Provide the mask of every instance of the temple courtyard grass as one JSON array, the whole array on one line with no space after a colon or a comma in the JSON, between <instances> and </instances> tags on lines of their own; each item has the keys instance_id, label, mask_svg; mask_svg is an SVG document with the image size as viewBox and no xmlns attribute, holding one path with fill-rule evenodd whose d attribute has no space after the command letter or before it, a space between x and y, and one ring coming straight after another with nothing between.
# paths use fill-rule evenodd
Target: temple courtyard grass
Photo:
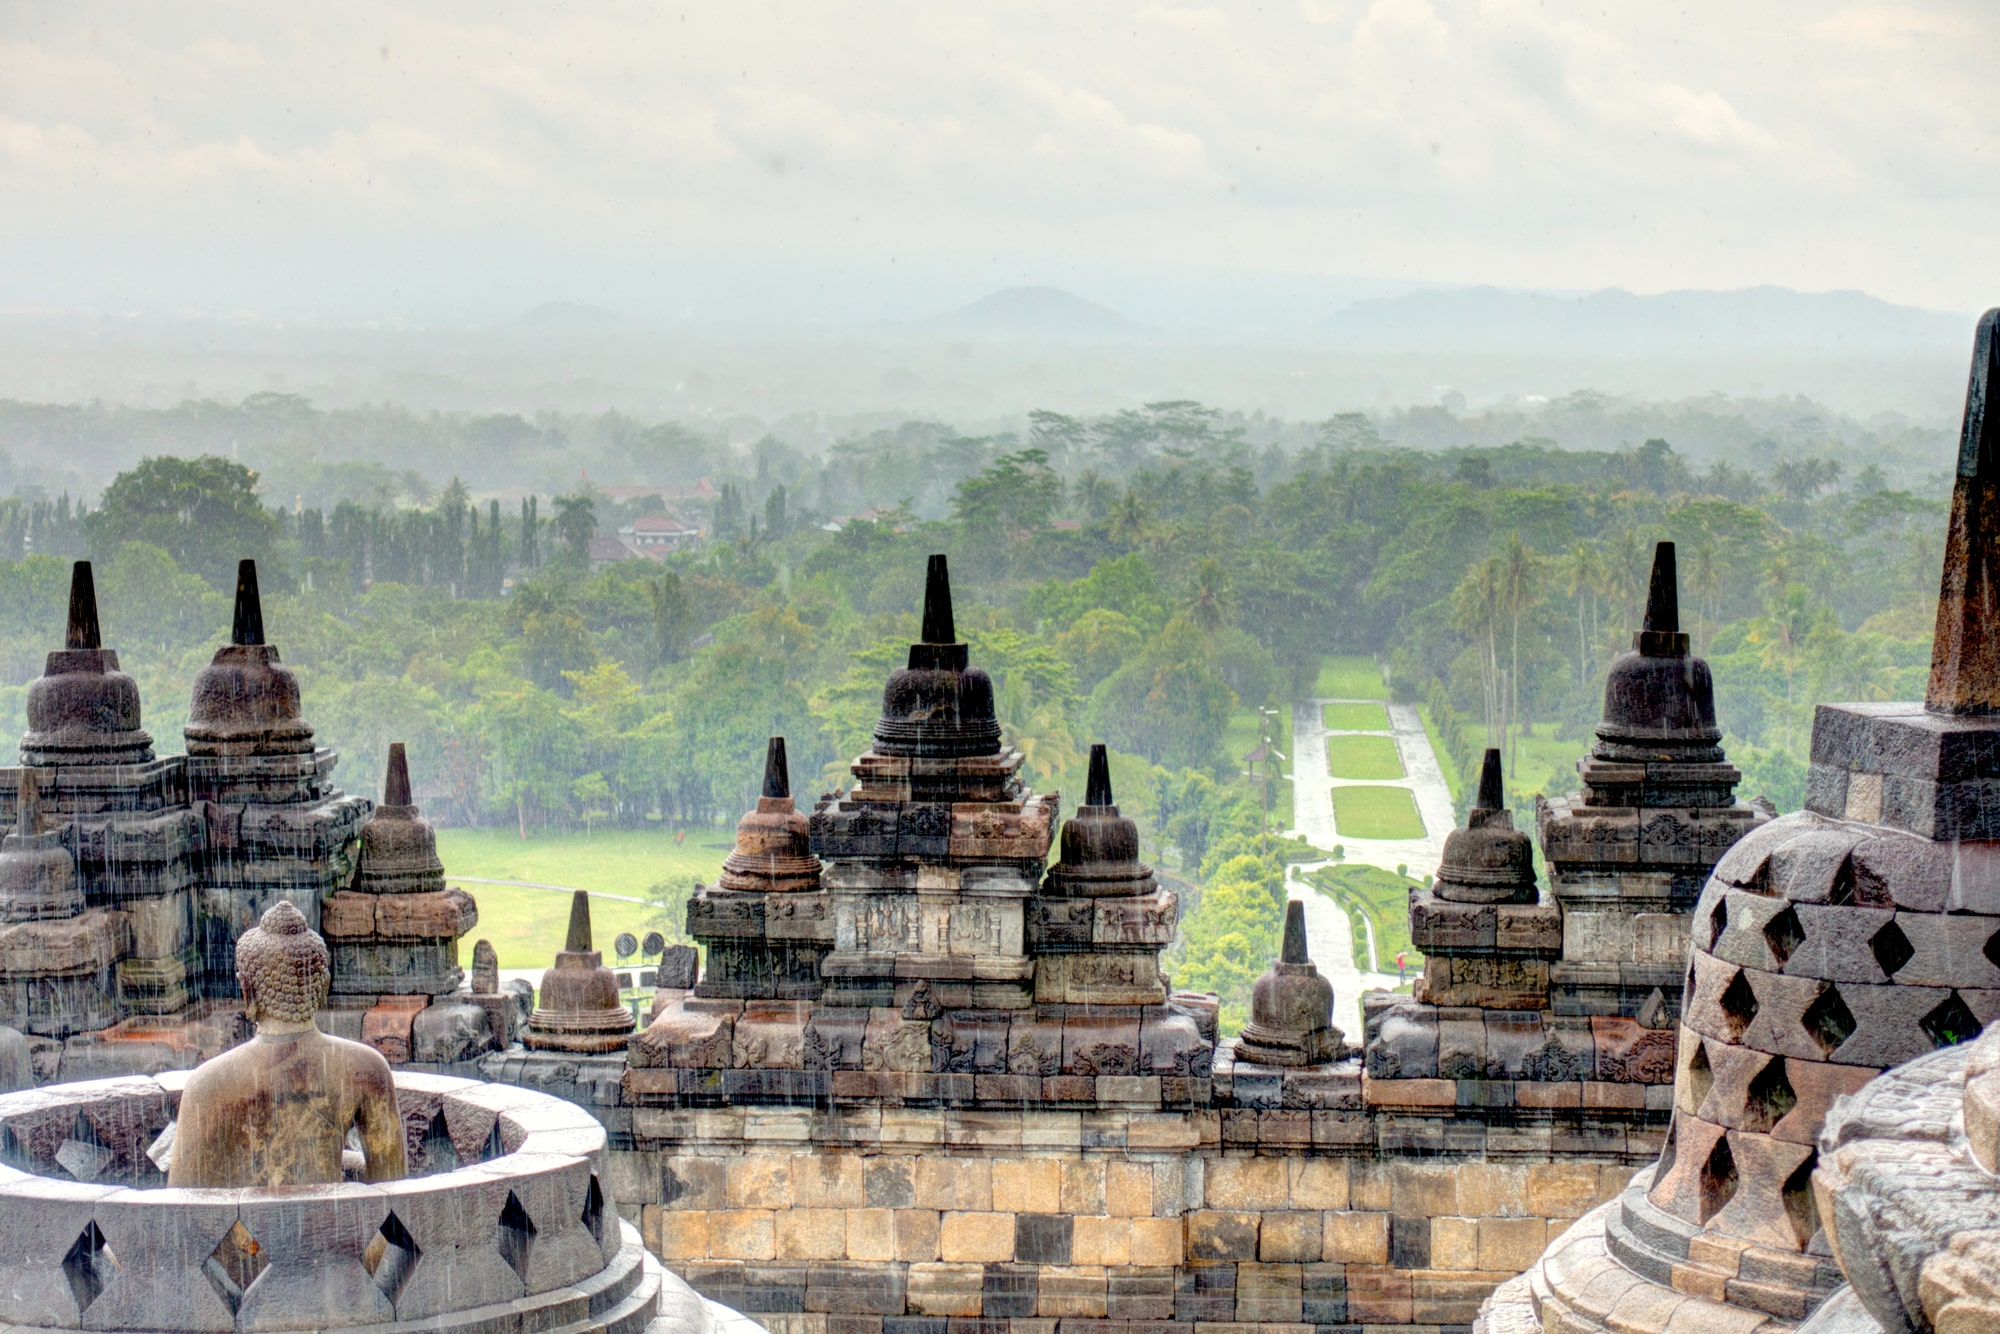
<instances>
[{"instance_id":1,"label":"temple courtyard grass","mask_svg":"<svg viewBox=\"0 0 2000 1334\"><path fill-rule=\"evenodd\" d=\"M1404 778L1405 774L1395 738L1385 736L1355 735L1334 735L1326 739L1330 775L1335 778L1375 780Z\"/></svg>"},{"instance_id":2,"label":"temple courtyard grass","mask_svg":"<svg viewBox=\"0 0 2000 1334\"><path fill-rule=\"evenodd\" d=\"M1322 706L1322 725L1329 730L1362 730L1387 731L1390 726L1386 710L1382 705L1374 703L1331 703Z\"/></svg>"},{"instance_id":3,"label":"temple courtyard grass","mask_svg":"<svg viewBox=\"0 0 2000 1334\"><path fill-rule=\"evenodd\" d=\"M1424 836L1425 830L1410 791L1406 788L1382 786L1344 786L1333 789L1333 798L1337 836L1343 839L1416 839Z\"/></svg>"},{"instance_id":4,"label":"temple courtyard grass","mask_svg":"<svg viewBox=\"0 0 2000 1334\"><path fill-rule=\"evenodd\" d=\"M1391 696L1373 659L1364 655L1341 655L1324 657L1313 693L1316 698L1387 700Z\"/></svg>"},{"instance_id":5,"label":"temple courtyard grass","mask_svg":"<svg viewBox=\"0 0 2000 1334\"><path fill-rule=\"evenodd\" d=\"M640 830L618 830L520 839L513 829L440 829L437 839L449 882L465 878L520 881L582 889L591 892L594 944L615 967L612 941L623 930L641 937L650 929L665 929L660 912L646 900L657 883L672 886L677 903L697 880L712 883L730 846L728 831L719 828L689 833L686 843L677 847L669 833ZM563 945L571 899L562 892L524 886L470 883L463 885L479 903L479 923L461 950L461 964L470 962L470 941L483 938L493 941L502 969L546 968ZM678 926L683 912L677 905L672 913Z\"/></svg>"}]
</instances>

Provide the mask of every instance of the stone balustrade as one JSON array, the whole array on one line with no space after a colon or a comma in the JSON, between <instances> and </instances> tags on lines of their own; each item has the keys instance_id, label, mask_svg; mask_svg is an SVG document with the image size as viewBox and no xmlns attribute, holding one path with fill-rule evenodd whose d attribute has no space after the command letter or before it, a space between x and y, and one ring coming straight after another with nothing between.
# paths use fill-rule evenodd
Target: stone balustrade
<instances>
[{"instance_id":1,"label":"stone balustrade","mask_svg":"<svg viewBox=\"0 0 2000 1334\"><path fill-rule=\"evenodd\" d=\"M579 1108L529 1090L443 1077L401 1073L396 1081L413 1173L407 1180L264 1190L170 1189L160 1169L185 1073L57 1085L0 1099L0 1323L55 1329L230 1331L403 1327L420 1320L429 1331L524 1329L700 1334L729 1319L660 1268L608 1201L600 1178L607 1140L602 1126Z\"/></svg>"}]
</instances>

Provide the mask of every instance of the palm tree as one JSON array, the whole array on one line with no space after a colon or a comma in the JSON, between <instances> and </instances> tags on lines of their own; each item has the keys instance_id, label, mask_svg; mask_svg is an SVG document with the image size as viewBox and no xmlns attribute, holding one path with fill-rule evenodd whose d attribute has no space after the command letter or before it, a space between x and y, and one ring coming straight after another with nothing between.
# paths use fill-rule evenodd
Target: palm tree
<instances>
[{"instance_id":1,"label":"palm tree","mask_svg":"<svg viewBox=\"0 0 2000 1334\"><path fill-rule=\"evenodd\" d=\"M1712 539L1704 537L1695 548L1693 565L1690 576L1691 587L1697 598L1698 615L1696 645L1696 655L1705 654L1709 635L1719 615L1722 580L1720 566Z\"/></svg>"},{"instance_id":2,"label":"palm tree","mask_svg":"<svg viewBox=\"0 0 2000 1334\"><path fill-rule=\"evenodd\" d=\"M1234 602L1226 571L1220 561L1211 557L1202 559L1197 565L1193 592L1189 606L1190 616L1205 635L1212 635L1230 622L1234 614Z\"/></svg>"},{"instance_id":3,"label":"palm tree","mask_svg":"<svg viewBox=\"0 0 2000 1334\"><path fill-rule=\"evenodd\" d=\"M1519 725L1519 631L1522 615L1533 606L1538 594L1538 576L1535 553L1526 547L1518 532L1510 532L1500 557L1499 584L1500 602L1508 617L1510 644L1507 723L1513 730L1513 739L1508 740L1509 750L1508 764L1510 775L1515 771Z\"/></svg>"},{"instance_id":4,"label":"palm tree","mask_svg":"<svg viewBox=\"0 0 2000 1334\"><path fill-rule=\"evenodd\" d=\"M1502 578L1500 558L1491 556L1485 561L1470 568L1451 596L1452 626L1480 648L1480 655L1485 723L1489 742L1498 735L1499 707L1497 640Z\"/></svg>"},{"instance_id":5,"label":"palm tree","mask_svg":"<svg viewBox=\"0 0 2000 1334\"><path fill-rule=\"evenodd\" d=\"M558 496L554 501L555 513L552 523L557 533L578 561L587 561L589 541L595 536L598 524L594 511L594 501L586 494Z\"/></svg>"},{"instance_id":6,"label":"palm tree","mask_svg":"<svg viewBox=\"0 0 2000 1334\"><path fill-rule=\"evenodd\" d=\"M1112 506L1109 515L1109 531L1113 540L1128 547L1137 547L1145 541L1150 527L1151 510L1146 502L1133 491L1129 490Z\"/></svg>"},{"instance_id":7,"label":"palm tree","mask_svg":"<svg viewBox=\"0 0 2000 1334\"><path fill-rule=\"evenodd\" d=\"M1586 543L1579 541L1559 559L1558 571L1565 594L1575 599L1579 637L1578 678L1580 687L1588 682L1590 658L1586 625L1586 606L1593 596L1598 575L1598 566L1594 553Z\"/></svg>"}]
</instances>

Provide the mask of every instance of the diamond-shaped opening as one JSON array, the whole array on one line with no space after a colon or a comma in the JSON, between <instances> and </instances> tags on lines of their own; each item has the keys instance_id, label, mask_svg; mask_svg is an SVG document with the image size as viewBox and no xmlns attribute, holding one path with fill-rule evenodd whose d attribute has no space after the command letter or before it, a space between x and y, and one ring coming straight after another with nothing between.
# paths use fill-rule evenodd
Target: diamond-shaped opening
<instances>
[{"instance_id":1,"label":"diamond-shaped opening","mask_svg":"<svg viewBox=\"0 0 2000 1334\"><path fill-rule=\"evenodd\" d=\"M394 1211L388 1214L364 1255L376 1284L392 1304L397 1301L421 1258L421 1249Z\"/></svg>"},{"instance_id":2,"label":"diamond-shaped opening","mask_svg":"<svg viewBox=\"0 0 2000 1334\"><path fill-rule=\"evenodd\" d=\"M1655 1184L1665 1180L1671 1173L1678 1156L1678 1120L1679 1112L1675 1112L1670 1120L1662 1151L1657 1163L1653 1178Z\"/></svg>"},{"instance_id":3,"label":"diamond-shaped opening","mask_svg":"<svg viewBox=\"0 0 2000 1334\"><path fill-rule=\"evenodd\" d=\"M1687 1067L1692 1106L1699 1108L1713 1087L1714 1079L1711 1063L1704 1043L1697 1041Z\"/></svg>"},{"instance_id":4,"label":"diamond-shaped opening","mask_svg":"<svg viewBox=\"0 0 2000 1334\"><path fill-rule=\"evenodd\" d=\"M1743 971L1738 969L1719 999L1719 1005L1728 1021L1731 1031L1729 1035L1732 1041L1739 1039L1744 1030L1754 1018L1759 1008L1755 995Z\"/></svg>"},{"instance_id":5,"label":"diamond-shaped opening","mask_svg":"<svg viewBox=\"0 0 2000 1334\"><path fill-rule=\"evenodd\" d=\"M515 1194L510 1191L498 1222L497 1245L504 1260L526 1281L536 1234L534 1224Z\"/></svg>"},{"instance_id":6,"label":"diamond-shaped opening","mask_svg":"<svg viewBox=\"0 0 2000 1334\"><path fill-rule=\"evenodd\" d=\"M262 1253L259 1243L238 1220L218 1243L202 1266L202 1272L233 1314L239 1309L243 1294L268 1265L269 1261Z\"/></svg>"},{"instance_id":7,"label":"diamond-shaped opening","mask_svg":"<svg viewBox=\"0 0 2000 1334\"><path fill-rule=\"evenodd\" d=\"M1789 1082L1786 1060L1783 1056L1774 1056L1748 1084L1744 1116L1745 1128L1758 1131L1767 1131L1794 1108L1798 1101L1797 1094Z\"/></svg>"},{"instance_id":8,"label":"diamond-shaped opening","mask_svg":"<svg viewBox=\"0 0 2000 1334\"><path fill-rule=\"evenodd\" d=\"M485 1162L504 1156L507 1151L503 1141L499 1119L496 1117L481 1152L480 1161Z\"/></svg>"},{"instance_id":9,"label":"diamond-shaped opening","mask_svg":"<svg viewBox=\"0 0 2000 1334\"><path fill-rule=\"evenodd\" d=\"M590 1234L602 1245L607 1221L604 1198L598 1177L594 1173L589 1180L581 1221Z\"/></svg>"},{"instance_id":10,"label":"diamond-shaped opening","mask_svg":"<svg viewBox=\"0 0 2000 1334\"><path fill-rule=\"evenodd\" d=\"M61 1267L80 1313L85 1312L101 1293L116 1271L117 1261L94 1221L85 1226L64 1256Z\"/></svg>"},{"instance_id":11,"label":"diamond-shaped opening","mask_svg":"<svg viewBox=\"0 0 2000 1334\"><path fill-rule=\"evenodd\" d=\"M1783 967L1799 944L1805 939L1804 930L1793 907L1788 905L1764 926L1763 935L1778 965Z\"/></svg>"},{"instance_id":12,"label":"diamond-shaped opening","mask_svg":"<svg viewBox=\"0 0 2000 1334\"><path fill-rule=\"evenodd\" d=\"M1857 884L1851 858L1844 858L1837 869L1829 889L1828 901L1835 906L1848 906L1857 902Z\"/></svg>"},{"instance_id":13,"label":"diamond-shaped opening","mask_svg":"<svg viewBox=\"0 0 2000 1334\"><path fill-rule=\"evenodd\" d=\"M1986 958L1996 966L2000 968L2000 931L1996 931L1985 944L1983 952Z\"/></svg>"},{"instance_id":14,"label":"diamond-shaped opening","mask_svg":"<svg viewBox=\"0 0 2000 1334\"><path fill-rule=\"evenodd\" d=\"M0 1127L0 1162L19 1170L31 1172L35 1170L27 1150L10 1126Z\"/></svg>"},{"instance_id":15,"label":"diamond-shaped opening","mask_svg":"<svg viewBox=\"0 0 2000 1334\"><path fill-rule=\"evenodd\" d=\"M1979 1035L1982 1026L1955 989L1919 1021L1920 1026L1938 1048L1959 1044Z\"/></svg>"},{"instance_id":16,"label":"diamond-shaped opening","mask_svg":"<svg viewBox=\"0 0 2000 1334\"><path fill-rule=\"evenodd\" d=\"M1700 1221L1704 1224L1733 1198L1739 1184L1738 1171L1725 1134L1718 1138L1701 1170L1699 1201Z\"/></svg>"},{"instance_id":17,"label":"diamond-shaped opening","mask_svg":"<svg viewBox=\"0 0 2000 1334\"><path fill-rule=\"evenodd\" d=\"M1831 1056L1856 1030L1856 1021L1834 985L1828 984L1801 1015L1801 1025L1827 1055Z\"/></svg>"},{"instance_id":18,"label":"diamond-shaped opening","mask_svg":"<svg viewBox=\"0 0 2000 1334\"><path fill-rule=\"evenodd\" d=\"M1914 957L1915 949L1895 921L1891 918L1870 938L1869 946L1881 970L1891 978Z\"/></svg>"},{"instance_id":19,"label":"diamond-shaped opening","mask_svg":"<svg viewBox=\"0 0 2000 1334\"><path fill-rule=\"evenodd\" d=\"M1711 915L1709 948L1712 953L1718 946L1720 940L1726 931L1728 922L1726 897L1719 899Z\"/></svg>"},{"instance_id":20,"label":"diamond-shaped opening","mask_svg":"<svg viewBox=\"0 0 2000 1334\"><path fill-rule=\"evenodd\" d=\"M1820 1225L1814 1200L1811 1179L1816 1162L1816 1153L1808 1153L1807 1157L1786 1179L1781 1188L1781 1196L1787 1220L1800 1248L1805 1249L1811 1242Z\"/></svg>"},{"instance_id":21,"label":"diamond-shaped opening","mask_svg":"<svg viewBox=\"0 0 2000 1334\"><path fill-rule=\"evenodd\" d=\"M444 1113L441 1108L430 1122L418 1147L419 1170L426 1175L453 1171L461 1165L457 1150L451 1138Z\"/></svg>"}]
</instances>

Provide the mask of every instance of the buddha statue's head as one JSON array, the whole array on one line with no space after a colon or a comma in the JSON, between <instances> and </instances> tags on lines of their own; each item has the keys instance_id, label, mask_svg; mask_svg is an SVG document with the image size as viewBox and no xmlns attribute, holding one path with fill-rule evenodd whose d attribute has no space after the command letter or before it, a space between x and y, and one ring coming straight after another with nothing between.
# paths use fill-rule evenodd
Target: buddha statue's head
<instances>
[{"instance_id":1,"label":"buddha statue's head","mask_svg":"<svg viewBox=\"0 0 2000 1334\"><path fill-rule=\"evenodd\" d=\"M304 917L289 900L281 900L264 913L260 925L239 938L236 949L237 973L247 1017L263 1032L292 1032L313 1026L317 1011L325 1005L331 976L329 952L321 936L308 926Z\"/></svg>"}]
</instances>

